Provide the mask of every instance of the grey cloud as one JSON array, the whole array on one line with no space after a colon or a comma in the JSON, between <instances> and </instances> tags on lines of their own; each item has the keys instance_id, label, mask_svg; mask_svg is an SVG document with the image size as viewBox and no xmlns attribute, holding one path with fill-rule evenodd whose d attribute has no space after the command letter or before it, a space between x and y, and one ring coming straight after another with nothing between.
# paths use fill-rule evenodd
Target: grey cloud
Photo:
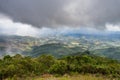
<instances>
[{"instance_id":1,"label":"grey cloud","mask_svg":"<svg viewBox=\"0 0 120 80\"><path fill-rule=\"evenodd\" d=\"M31 24L38 27L49 26L53 27L66 26L82 26L93 27L101 29L104 29L104 27L106 23L115 24L119 24L120 20L120 0L0 0L0 12L7 15L13 19L15 21L24 23Z\"/></svg>"}]
</instances>

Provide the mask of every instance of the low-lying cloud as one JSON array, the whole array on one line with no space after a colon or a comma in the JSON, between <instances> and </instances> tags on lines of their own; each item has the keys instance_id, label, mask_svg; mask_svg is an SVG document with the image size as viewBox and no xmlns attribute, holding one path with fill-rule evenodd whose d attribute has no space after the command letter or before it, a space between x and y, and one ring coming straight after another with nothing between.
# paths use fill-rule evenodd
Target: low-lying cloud
<instances>
[{"instance_id":1,"label":"low-lying cloud","mask_svg":"<svg viewBox=\"0 0 120 80\"><path fill-rule=\"evenodd\" d=\"M17 22L15 22L8 18L1 18L0 16L0 34L5 35L15 35L26 36L30 36L37 37L39 34L39 29L37 29L30 25Z\"/></svg>"}]
</instances>

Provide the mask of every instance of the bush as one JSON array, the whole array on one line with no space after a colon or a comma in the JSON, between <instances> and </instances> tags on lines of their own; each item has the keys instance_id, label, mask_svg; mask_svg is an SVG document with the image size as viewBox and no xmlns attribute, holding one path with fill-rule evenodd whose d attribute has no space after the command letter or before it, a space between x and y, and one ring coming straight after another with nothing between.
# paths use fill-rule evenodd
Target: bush
<instances>
[{"instance_id":1,"label":"bush","mask_svg":"<svg viewBox=\"0 0 120 80\"><path fill-rule=\"evenodd\" d=\"M58 61L53 65L50 67L49 72L53 74L59 74L63 75L63 74L67 73L67 63L65 61L61 60L59 61Z\"/></svg>"},{"instance_id":2,"label":"bush","mask_svg":"<svg viewBox=\"0 0 120 80\"><path fill-rule=\"evenodd\" d=\"M18 77L32 76L39 75L48 74L50 73L56 75L61 75L75 73L86 73L95 74L110 75L114 77L120 77L120 63L117 61L101 57L87 55L69 56L62 58L57 59L50 55L43 55L36 58L26 57L24 57L18 54L12 57L8 55L6 56L2 59L0 59L0 76L1 80L4 78L9 78L17 76Z\"/></svg>"}]
</instances>

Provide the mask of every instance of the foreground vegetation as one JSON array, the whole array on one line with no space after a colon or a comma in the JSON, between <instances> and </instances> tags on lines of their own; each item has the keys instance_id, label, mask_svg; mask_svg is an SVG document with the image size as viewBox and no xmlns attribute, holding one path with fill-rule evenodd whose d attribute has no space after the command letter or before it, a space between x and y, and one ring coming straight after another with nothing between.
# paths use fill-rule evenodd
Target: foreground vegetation
<instances>
[{"instance_id":1,"label":"foreground vegetation","mask_svg":"<svg viewBox=\"0 0 120 80\"><path fill-rule=\"evenodd\" d=\"M12 57L8 55L4 57L4 58L0 60L0 80L5 79L11 79L16 80L16 78L22 78L22 80L28 77L32 77L41 76L45 74L50 74L56 76L61 76L66 74L70 75L79 74L88 74L99 75L103 75L112 78L120 78L120 63L118 61L109 59L108 58L100 57L92 55L84 55L68 56L61 58L57 59L54 57L50 55L43 55L36 58L26 57L22 57L22 56L18 54ZM61 80L63 79L64 80L70 80L69 77L66 79L63 78L65 78L65 77L61 77L61 79L54 79L57 80ZM100 80L98 76L98 79L92 79L95 80ZM70 79L74 78L74 76ZM37 80L40 79L39 77ZM77 80L77 76L76 79ZM84 80L83 78L82 80Z\"/></svg>"}]
</instances>

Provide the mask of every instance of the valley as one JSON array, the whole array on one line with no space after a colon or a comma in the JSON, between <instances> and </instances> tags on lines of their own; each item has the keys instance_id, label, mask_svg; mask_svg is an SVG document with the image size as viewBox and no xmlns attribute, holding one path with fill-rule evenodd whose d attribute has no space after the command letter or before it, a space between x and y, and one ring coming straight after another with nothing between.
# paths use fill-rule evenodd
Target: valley
<instances>
[{"instance_id":1,"label":"valley","mask_svg":"<svg viewBox=\"0 0 120 80\"><path fill-rule=\"evenodd\" d=\"M60 57L69 55L73 55L77 53L80 54L86 51L89 51L91 55L92 54L97 55L105 57L107 57L119 60L120 54L120 40L119 35L114 34L110 34L106 36L107 35L100 35L86 34L82 34L73 33L69 34L53 35L49 36L36 38L35 37L23 36L11 36L1 35L0 38L0 56L10 55L21 54L25 56L29 56L36 57L43 54L51 54L55 56L56 57ZM110 38L108 37L113 36L115 37Z\"/></svg>"}]
</instances>

